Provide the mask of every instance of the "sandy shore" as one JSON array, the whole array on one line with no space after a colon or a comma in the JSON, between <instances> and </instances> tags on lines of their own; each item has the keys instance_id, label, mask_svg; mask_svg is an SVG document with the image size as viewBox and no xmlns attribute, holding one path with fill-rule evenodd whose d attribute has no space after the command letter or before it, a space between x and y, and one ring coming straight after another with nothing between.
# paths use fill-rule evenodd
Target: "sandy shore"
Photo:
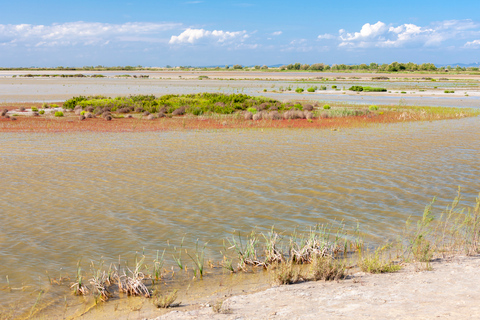
<instances>
[{"instance_id":1,"label":"sandy shore","mask_svg":"<svg viewBox=\"0 0 480 320\"><path fill-rule=\"evenodd\" d=\"M479 281L480 273L480 256L476 257L457 257L432 263L433 271L418 271L414 265L409 265L397 273L374 275L362 273L355 273L345 280L338 282L309 282L293 285L274 287L264 291L246 295L235 296L225 300L224 304L230 311L225 314L214 313L210 306L202 306L192 311L173 311L154 320L173 319L334 319L480 319L480 307L479 303L480 291Z\"/></svg>"}]
</instances>

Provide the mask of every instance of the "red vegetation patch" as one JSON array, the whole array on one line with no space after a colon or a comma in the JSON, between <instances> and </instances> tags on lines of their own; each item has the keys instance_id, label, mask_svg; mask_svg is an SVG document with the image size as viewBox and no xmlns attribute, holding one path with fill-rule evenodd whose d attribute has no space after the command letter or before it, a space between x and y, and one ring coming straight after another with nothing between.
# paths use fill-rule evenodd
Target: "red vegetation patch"
<instances>
[{"instance_id":1,"label":"red vegetation patch","mask_svg":"<svg viewBox=\"0 0 480 320\"><path fill-rule=\"evenodd\" d=\"M63 118L43 117L18 117L16 122L5 118L0 118L0 132L133 132L175 130L200 130L234 128L322 128L328 129L352 127L357 127L375 123L387 123L402 122L406 120L400 118L397 112L385 112L387 113L370 116L355 116L338 118L318 119L308 120L304 119L286 120L261 120L257 121L245 120L239 117L221 118L184 117L164 118L152 120L133 118L115 118L111 121L107 121L102 118L86 119L82 121L77 117L72 117L68 116Z\"/></svg>"}]
</instances>

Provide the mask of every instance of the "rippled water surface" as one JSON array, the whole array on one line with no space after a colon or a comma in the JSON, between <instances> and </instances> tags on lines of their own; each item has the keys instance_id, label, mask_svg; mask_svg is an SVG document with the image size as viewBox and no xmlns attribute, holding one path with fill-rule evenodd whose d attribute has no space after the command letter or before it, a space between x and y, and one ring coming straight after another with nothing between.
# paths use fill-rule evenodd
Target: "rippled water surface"
<instances>
[{"instance_id":1,"label":"rippled water surface","mask_svg":"<svg viewBox=\"0 0 480 320\"><path fill-rule=\"evenodd\" d=\"M457 186L462 186L465 199L471 201L480 190L480 125L478 118L457 120L389 125L335 132L324 130L271 130L155 132L151 133L90 133L56 134L6 133L0 134L0 286L5 284L7 274L10 282L18 285L46 281L45 271L55 274L74 271L78 260L116 259L119 255L130 257L143 250L152 257L156 250L166 249L167 265L172 265L170 244L178 245L185 235L185 247L193 248L196 238L208 242L206 256L219 259L223 238L232 236L236 230L246 233L255 228L263 232L273 225L280 230L291 232L294 228L305 229L317 223L332 223L343 220L349 228L359 224L372 243L399 235L409 215L420 216L425 205L436 195L439 199L438 206L445 206L455 195ZM0 291L3 303L9 300L10 294ZM12 293L16 299L24 293Z\"/></svg>"}]
</instances>

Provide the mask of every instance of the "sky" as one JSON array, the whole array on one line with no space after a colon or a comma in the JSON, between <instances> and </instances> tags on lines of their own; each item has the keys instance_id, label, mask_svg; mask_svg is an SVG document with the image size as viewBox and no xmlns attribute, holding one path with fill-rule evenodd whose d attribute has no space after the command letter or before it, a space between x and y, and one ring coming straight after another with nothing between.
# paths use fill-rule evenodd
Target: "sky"
<instances>
[{"instance_id":1,"label":"sky","mask_svg":"<svg viewBox=\"0 0 480 320\"><path fill-rule=\"evenodd\" d=\"M307 1L299 2L278 0L244 1L228 1L206 0L179 1L69 0L23 0L11 1L1 0L0 21L0 67L115 66L137 65L153 67L174 66L208 66L232 64L251 65L270 65L296 63L356 64L403 62L447 64L480 62L480 0L447 1L441 0L367 1Z\"/></svg>"}]
</instances>

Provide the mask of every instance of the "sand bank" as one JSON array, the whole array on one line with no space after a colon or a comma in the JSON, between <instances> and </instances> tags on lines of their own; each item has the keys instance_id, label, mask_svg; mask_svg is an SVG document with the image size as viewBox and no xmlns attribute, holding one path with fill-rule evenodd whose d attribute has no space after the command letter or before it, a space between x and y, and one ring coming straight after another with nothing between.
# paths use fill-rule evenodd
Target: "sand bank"
<instances>
[{"instance_id":1,"label":"sand bank","mask_svg":"<svg viewBox=\"0 0 480 320\"><path fill-rule=\"evenodd\" d=\"M353 273L348 279L338 282L309 282L293 285L273 287L264 291L247 295L235 296L225 300L224 305L228 307L230 313L226 314L214 313L211 307L199 306L197 310L185 311L173 311L154 320L173 319L320 319L391 319L480 319L480 307L478 300L480 289L478 282L480 275L480 256L475 257L458 257L432 262L433 271L417 271L415 265L409 265L399 272L395 273L375 275L362 273Z\"/></svg>"}]
</instances>

